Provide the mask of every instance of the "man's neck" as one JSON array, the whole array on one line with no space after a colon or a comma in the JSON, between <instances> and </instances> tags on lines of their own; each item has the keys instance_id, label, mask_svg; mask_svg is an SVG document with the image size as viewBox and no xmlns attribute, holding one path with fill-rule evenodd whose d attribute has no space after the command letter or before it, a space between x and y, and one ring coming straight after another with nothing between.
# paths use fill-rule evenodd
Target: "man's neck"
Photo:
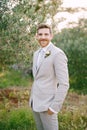
<instances>
[{"instance_id":1,"label":"man's neck","mask_svg":"<svg viewBox=\"0 0 87 130\"><path fill-rule=\"evenodd\" d=\"M45 52L52 43L50 42L48 45L42 48Z\"/></svg>"}]
</instances>

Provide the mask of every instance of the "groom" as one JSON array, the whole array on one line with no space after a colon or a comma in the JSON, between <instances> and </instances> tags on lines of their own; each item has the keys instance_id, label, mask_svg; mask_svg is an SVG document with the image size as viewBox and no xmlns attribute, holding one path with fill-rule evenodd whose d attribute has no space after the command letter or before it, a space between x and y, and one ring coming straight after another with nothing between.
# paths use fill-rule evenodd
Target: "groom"
<instances>
[{"instance_id":1,"label":"groom","mask_svg":"<svg viewBox=\"0 0 87 130\"><path fill-rule=\"evenodd\" d=\"M41 48L34 53L33 62L33 74L34 80L31 92L30 101L29 103L32 108L35 121L36 122L37 130L58 130L58 122L57 115L61 108L69 88L68 67L67 69L67 58L64 52L60 49L55 46L51 41L53 37L51 27L46 24L40 24L37 28L37 32L36 37L41 47Z\"/></svg>"}]
</instances>

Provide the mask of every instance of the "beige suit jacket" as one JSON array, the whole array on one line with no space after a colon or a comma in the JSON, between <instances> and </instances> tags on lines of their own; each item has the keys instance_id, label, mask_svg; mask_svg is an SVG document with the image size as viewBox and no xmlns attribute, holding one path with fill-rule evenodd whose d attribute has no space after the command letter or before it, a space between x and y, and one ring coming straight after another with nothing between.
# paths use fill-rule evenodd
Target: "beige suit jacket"
<instances>
[{"instance_id":1,"label":"beige suit jacket","mask_svg":"<svg viewBox=\"0 0 87 130\"><path fill-rule=\"evenodd\" d=\"M29 104L31 105L32 101L33 103L33 110L37 112L47 111L50 106L54 111L59 112L61 108L65 98L68 90L69 88L69 80L68 71L67 62L67 58L64 52L63 51L52 44L48 47L47 52L50 52L50 55L46 57L44 55L44 58L38 70L36 68L37 61L38 55L39 50L34 53L33 64L33 71L34 81L32 87L30 100Z\"/></svg>"}]
</instances>

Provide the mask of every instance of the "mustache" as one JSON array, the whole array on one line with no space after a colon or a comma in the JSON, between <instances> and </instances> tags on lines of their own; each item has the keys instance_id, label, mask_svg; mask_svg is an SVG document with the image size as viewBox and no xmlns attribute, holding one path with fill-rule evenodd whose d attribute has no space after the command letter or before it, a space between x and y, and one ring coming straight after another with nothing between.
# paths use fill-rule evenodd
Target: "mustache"
<instances>
[{"instance_id":1,"label":"mustache","mask_svg":"<svg viewBox=\"0 0 87 130\"><path fill-rule=\"evenodd\" d=\"M47 39L42 39L39 41L47 41Z\"/></svg>"}]
</instances>

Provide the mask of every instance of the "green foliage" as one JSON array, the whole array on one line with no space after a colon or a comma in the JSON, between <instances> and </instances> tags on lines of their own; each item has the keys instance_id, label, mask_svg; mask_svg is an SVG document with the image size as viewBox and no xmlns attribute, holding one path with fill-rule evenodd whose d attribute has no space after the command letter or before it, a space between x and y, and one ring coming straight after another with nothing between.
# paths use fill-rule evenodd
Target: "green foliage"
<instances>
[{"instance_id":1,"label":"green foliage","mask_svg":"<svg viewBox=\"0 0 87 130\"><path fill-rule=\"evenodd\" d=\"M60 3L61 5L61 0L55 1L57 0L53 0L48 2L41 0L36 1L28 0L19 0L19 4L15 4L17 5L12 9L8 8L7 3L10 0L2 0L4 1L0 1L0 47L0 71L8 65L15 64L20 65L20 67L22 71L27 68L31 68L32 64L32 59L33 53L38 47L35 37L37 23L38 24L41 22L46 22L50 17L53 21L53 17L58 11ZM55 42L57 46L63 49L66 53L68 57L69 61L69 65L70 83L71 88L76 90L77 92L80 88L80 92L83 91L83 93L87 93L87 87L86 89L87 79L86 73L87 68L86 65L87 61L86 57L87 53L86 48L87 50L87 20L81 19L79 22L78 26L70 29L65 29L60 33L55 36L53 41ZM14 83L9 84L9 81L4 80L0 81L0 86L6 86L10 85L14 85ZM20 84L16 81L18 81L21 83L19 80L15 81L16 85ZM55 24L54 20L52 25L54 28ZM3 85L2 81L5 83ZM8 75L6 78L8 79ZM7 85L7 81L8 83L8 85Z\"/></svg>"},{"instance_id":2,"label":"green foliage","mask_svg":"<svg viewBox=\"0 0 87 130\"><path fill-rule=\"evenodd\" d=\"M84 112L78 111L70 111L72 112L68 111L64 113L60 113L59 116L59 126L60 130L79 130L77 129L82 130L86 130L87 126L87 117L85 116L86 112L86 108L85 107Z\"/></svg>"},{"instance_id":3,"label":"green foliage","mask_svg":"<svg viewBox=\"0 0 87 130\"><path fill-rule=\"evenodd\" d=\"M0 73L0 88L4 88L12 86L24 86L22 87L26 86L24 87L31 86L32 82L32 77L30 76L24 76L24 74L23 74L19 71L14 70L10 69L11 70L5 70L1 72Z\"/></svg>"},{"instance_id":4,"label":"green foliage","mask_svg":"<svg viewBox=\"0 0 87 130\"><path fill-rule=\"evenodd\" d=\"M78 90L83 90L82 92L85 93L86 95L87 91L86 85L87 83L87 75L86 77L87 71L87 65L86 67L87 59L86 57L87 53L87 29L86 31L87 20L85 20L81 19L79 22L78 26L74 28L68 29L66 29L62 30L62 32L58 34L54 37L54 41L58 47L62 48L66 53L68 57L69 63L68 62L69 66L69 70L70 80L70 84L71 88L77 90L75 91L81 92L81 91Z\"/></svg>"},{"instance_id":5,"label":"green foliage","mask_svg":"<svg viewBox=\"0 0 87 130\"><path fill-rule=\"evenodd\" d=\"M30 129L33 130L37 130L35 128L35 124L33 119L32 112L28 109L30 108L20 108L22 109L13 110L9 112L5 111L6 110L0 111L0 130L13 130L11 129L16 130L26 130Z\"/></svg>"},{"instance_id":6,"label":"green foliage","mask_svg":"<svg viewBox=\"0 0 87 130\"><path fill-rule=\"evenodd\" d=\"M28 130L28 129L32 130L36 130L36 127L33 117L31 110L28 108L19 108L21 109L17 109L9 111L9 112L5 110L0 111L0 130ZM87 119L86 112L87 108L84 107L84 111L83 113L83 109L79 109L79 111L74 110L72 111L61 111L58 116L59 118L59 129L62 130L86 130L87 126Z\"/></svg>"},{"instance_id":7,"label":"green foliage","mask_svg":"<svg viewBox=\"0 0 87 130\"><path fill-rule=\"evenodd\" d=\"M61 3L61 1L52 1L47 2L43 1L22 0L23 1L19 0L19 4L16 4L16 5L12 10L8 8L8 10L3 10L2 12L0 24L0 37L1 35L0 42L0 64L3 66L12 64L16 63L19 64L20 62L23 67L24 65L24 68L28 67L30 68L32 64L32 58L34 50L38 47L38 45L35 38L36 29L36 25L41 22L45 22L48 18L48 13L50 18L53 17L58 10L58 8ZM8 7L6 3L5 2L4 7ZM1 3L3 3L2 1ZM56 2L56 4L54 3Z\"/></svg>"},{"instance_id":8,"label":"green foliage","mask_svg":"<svg viewBox=\"0 0 87 130\"><path fill-rule=\"evenodd\" d=\"M20 109L22 110L12 111L10 114L9 123L7 124L9 124L8 128L11 129L21 129L19 130L24 129L32 129L34 127L33 123L34 125L34 120L33 119L31 111L30 113L28 109Z\"/></svg>"}]
</instances>

